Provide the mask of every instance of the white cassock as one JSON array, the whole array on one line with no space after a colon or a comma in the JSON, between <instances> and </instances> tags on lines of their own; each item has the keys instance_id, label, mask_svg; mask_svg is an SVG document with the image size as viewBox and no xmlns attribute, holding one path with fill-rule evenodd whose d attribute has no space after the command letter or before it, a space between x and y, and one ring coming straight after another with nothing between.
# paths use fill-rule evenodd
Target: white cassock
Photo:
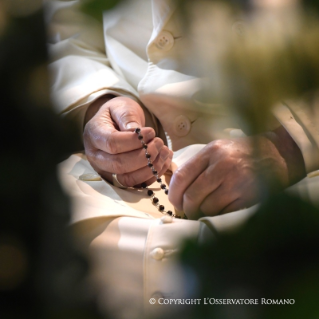
<instances>
[{"instance_id":1,"label":"white cassock","mask_svg":"<svg viewBox=\"0 0 319 319\"><path fill-rule=\"evenodd\" d=\"M175 152L174 161L178 166L203 146L184 147L195 144L204 144L216 139L241 134L230 113L218 104L209 104L202 113L204 102L199 99L205 80L196 77L190 65L180 63L187 54L185 44L189 36L177 19L176 7L168 0L135 0L104 14L104 28L94 22L89 25L77 9L78 1L47 1L46 17L49 25L49 50L51 55L52 97L57 112L76 118L81 129L86 108L95 100L105 94L130 97L141 103L146 115L146 124L155 127L158 135L166 141ZM117 318L139 318L150 313L161 311L160 307L149 303L149 298L183 298L188 296L185 286L185 279L175 259L180 249L180 243L187 237L196 238L200 243L213 238L214 232L234 227L251 215L254 208L222 216L202 219L198 221L178 220L164 217L158 212L144 193L134 189L124 190L116 188L95 176L89 175L95 173L83 154L75 154L59 166L60 179L65 191L72 197L73 228L87 247L92 261L92 275L99 288L100 305L111 310ZM276 119L287 129L302 151L308 173L319 168L318 151L318 125L305 109L292 105L283 105L275 110ZM160 200L167 208L170 204L166 197L157 191ZM314 183L305 180L299 188L303 190Z\"/></svg>"}]
</instances>

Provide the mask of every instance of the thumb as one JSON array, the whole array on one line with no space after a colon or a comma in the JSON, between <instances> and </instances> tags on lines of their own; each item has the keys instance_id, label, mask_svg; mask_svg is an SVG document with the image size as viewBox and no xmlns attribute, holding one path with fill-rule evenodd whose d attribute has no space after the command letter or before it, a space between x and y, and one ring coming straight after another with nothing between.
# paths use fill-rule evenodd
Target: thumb
<instances>
[{"instance_id":1,"label":"thumb","mask_svg":"<svg viewBox=\"0 0 319 319\"><path fill-rule=\"evenodd\" d=\"M131 131L138 127L143 127L145 124L145 120L144 113L142 107L138 103L131 99L126 97L118 97L114 102L111 108L111 115L113 119L117 124L121 132L122 131Z\"/></svg>"},{"instance_id":2,"label":"thumb","mask_svg":"<svg viewBox=\"0 0 319 319\"><path fill-rule=\"evenodd\" d=\"M132 122L128 122L125 124L125 128L122 129L121 127L121 130L134 130L134 129L139 127L139 128L143 126L136 121L130 121Z\"/></svg>"}]
</instances>

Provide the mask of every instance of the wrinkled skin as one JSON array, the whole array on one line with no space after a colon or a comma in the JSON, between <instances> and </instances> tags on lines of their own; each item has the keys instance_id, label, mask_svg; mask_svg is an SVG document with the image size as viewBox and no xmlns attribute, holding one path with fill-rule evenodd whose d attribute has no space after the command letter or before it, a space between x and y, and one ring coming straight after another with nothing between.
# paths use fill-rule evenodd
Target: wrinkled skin
<instances>
[{"instance_id":1,"label":"wrinkled skin","mask_svg":"<svg viewBox=\"0 0 319 319\"><path fill-rule=\"evenodd\" d=\"M247 137L232 139L217 140L210 143L200 152L193 157L176 171L173 176L170 185L169 199L177 209L184 210L189 219L196 219L203 216L211 216L230 212L251 206L263 198L266 193L280 190L294 183L305 176L305 169L300 150L285 130L282 127L273 132L253 137Z\"/></svg>"},{"instance_id":2,"label":"wrinkled skin","mask_svg":"<svg viewBox=\"0 0 319 319\"><path fill-rule=\"evenodd\" d=\"M84 133L83 137L84 141L85 152L90 163L95 170L104 178L109 181L112 181L112 173L116 173L120 183L128 187L139 185L143 182L150 184L154 182L155 178L147 164L145 153L141 143L137 138L136 133L133 132L136 127L140 127L144 140L148 145L148 151L152 155L151 159L156 170L162 175L169 167L171 163L173 152L166 147L161 139L156 137L154 129L145 126L145 119L143 111L139 104L130 98L124 97L104 97L92 104L86 115Z\"/></svg>"},{"instance_id":3,"label":"wrinkled skin","mask_svg":"<svg viewBox=\"0 0 319 319\"><path fill-rule=\"evenodd\" d=\"M178 210L183 210L190 219L227 213L253 205L263 198L265 194L283 189L299 180L306 175L303 159L298 147L282 126L275 131L251 137L217 140L210 143L201 151L174 172L170 185L169 199ZM156 170L162 175L170 166L173 154L164 144L160 138L155 137L155 131L149 127L144 127L145 119L143 111L139 104L130 98L124 97L105 96L93 103L87 111L83 136L86 155L93 168L106 180L112 181L112 173L116 173L121 184L128 186L138 186L145 181L149 185L154 182L155 178L147 165L144 150L134 131L135 127L140 127Z\"/></svg>"}]
</instances>

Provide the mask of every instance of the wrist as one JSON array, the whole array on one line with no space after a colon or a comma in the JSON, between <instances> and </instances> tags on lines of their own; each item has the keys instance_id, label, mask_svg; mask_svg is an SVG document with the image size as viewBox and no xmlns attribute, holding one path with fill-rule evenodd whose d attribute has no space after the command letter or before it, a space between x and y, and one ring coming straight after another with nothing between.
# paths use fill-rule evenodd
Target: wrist
<instances>
[{"instance_id":1,"label":"wrist","mask_svg":"<svg viewBox=\"0 0 319 319\"><path fill-rule=\"evenodd\" d=\"M289 184L291 185L297 182L306 176L305 163L301 152L298 146L293 139L285 129L285 128L281 126L273 131L262 134L267 138L273 143L282 157L285 161L287 166L289 179Z\"/></svg>"}]
</instances>

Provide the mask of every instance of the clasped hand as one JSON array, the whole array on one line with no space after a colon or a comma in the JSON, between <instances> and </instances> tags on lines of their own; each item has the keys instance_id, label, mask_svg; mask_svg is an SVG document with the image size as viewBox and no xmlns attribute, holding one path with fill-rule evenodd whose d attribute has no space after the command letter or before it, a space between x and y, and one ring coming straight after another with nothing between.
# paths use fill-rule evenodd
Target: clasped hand
<instances>
[{"instance_id":1,"label":"clasped hand","mask_svg":"<svg viewBox=\"0 0 319 319\"><path fill-rule=\"evenodd\" d=\"M141 127L141 133L144 137L144 141L148 144L148 150L151 155L153 164L159 175L163 175L169 167L174 153L164 145L162 139L155 137L155 132L153 128L145 127L145 118L144 113L140 105L132 99L125 97L115 97L110 99L109 98L101 99L92 104L87 112L85 129L84 130L84 145L87 158L94 169L104 178L109 181L112 181L112 173L115 173L120 183L128 187L137 186L144 182L148 185L152 184L156 179L147 165L147 161L144 150L141 143L133 131L135 127Z\"/></svg>"},{"instance_id":2,"label":"clasped hand","mask_svg":"<svg viewBox=\"0 0 319 319\"><path fill-rule=\"evenodd\" d=\"M197 154L174 172L169 188L169 199L178 210L183 210L190 219L197 219L203 216L210 216L230 212L253 205L260 200L267 189L273 191L277 188L282 189L299 180L305 176L304 162L300 150L286 131L281 127L270 134L232 139L217 140L210 143ZM149 127L145 127L145 119L143 110L138 103L128 97L105 97L93 103L87 113L86 118L87 123L84 130L84 144L87 157L93 168L106 180L112 181L112 173L116 173L120 183L126 186L138 186L145 181L149 185L155 182L155 178L148 166L144 149L133 130L140 126L144 141L148 144L148 151L151 155L153 164L160 175L164 174L171 164L173 153L163 142L160 138L155 137L155 131Z\"/></svg>"},{"instance_id":3,"label":"clasped hand","mask_svg":"<svg viewBox=\"0 0 319 319\"><path fill-rule=\"evenodd\" d=\"M299 148L282 126L275 131L253 137L217 140L210 143L197 154L174 172L170 185L169 199L177 209L183 210L190 219L197 219L201 217L227 213L251 206L270 193L280 190L299 180L305 176L304 163Z\"/></svg>"}]
</instances>

